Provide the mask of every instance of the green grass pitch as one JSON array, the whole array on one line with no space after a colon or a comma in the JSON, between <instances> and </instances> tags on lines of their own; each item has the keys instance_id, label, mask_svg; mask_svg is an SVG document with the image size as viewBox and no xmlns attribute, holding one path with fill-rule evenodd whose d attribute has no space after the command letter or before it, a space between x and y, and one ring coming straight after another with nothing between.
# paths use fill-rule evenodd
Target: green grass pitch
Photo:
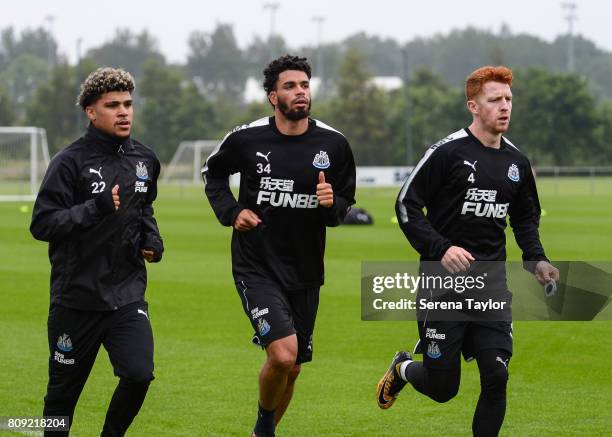
<instances>
[{"instance_id":1,"label":"green grass pitch","mask_svg":"<svg viewBox=\"0 0 612 437\"><path fill-rule=\"evenodd\" d=\"M134 436L248 436L254 423L257 401L257 374L265 354L250 344L251 330L230 277L230 229L221 227L216 221L200 187L161 186L156 212L167 250L162 264L149 266L148 298L155 337L155 378L143 408L128 434ZM326 274L314 338L314 361L304 366L292 404L278 429L279 436L468 436L479 389L476 364L463 364L459 396L442 406L406 387L392 410L379 411L374 398L375 385L397 349L411 347L418 336L414 322L361 322L360 317L360 261L365 260L412 260L417 258L396 224L390 222L398 189L359 189L358 204L372 212L377 223L370 227L340 227L327 232ZM515 354L511 362L507 413L502 436L597 436L612 433L612 322L519 322L515 324ZM46 244L34 241L28 231L30 212L24 213L23 203L0 203L0 416L40 415L47 377L46 317L48 308L49 267ZM561 260L612 260L612 179L538 180L542 205L547 214L542 218L541 235L550 258ZM93 436L100 431L106 407L117 382L103 348L79 402L72 436ZM512 236L508 236L509 259L521 258Z\"/></svg>"}]
</instances>

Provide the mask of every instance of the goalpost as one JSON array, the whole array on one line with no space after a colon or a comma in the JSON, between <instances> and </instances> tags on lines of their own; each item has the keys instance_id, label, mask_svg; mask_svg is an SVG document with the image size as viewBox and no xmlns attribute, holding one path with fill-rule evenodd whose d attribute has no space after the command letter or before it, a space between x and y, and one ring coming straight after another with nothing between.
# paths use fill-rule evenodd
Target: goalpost
<instances>
[{"instance_id":1,"label":"goalpost","mask_svg":"<svg viewBox=\"0 0 612 437\"><path fill-rule=\"evenodd\" d=\"M163 176L163 182L173 182L197 184L202 184L201 173L201 169L209 155L220 142L219 140L199 140L197 141L185 141L181 142L171 161L165 170Z\"/></svg>"},{"instance_id":2,"label":"goalpost","mask_svg":"<svg viewBox=\"0 0 612 437\"><path fill-rule=\"evenodd\" d=\"M34 127L0 127L0 201L25 201L34 200L50 160L45 129Z\"/></svg>"}]
</instances>

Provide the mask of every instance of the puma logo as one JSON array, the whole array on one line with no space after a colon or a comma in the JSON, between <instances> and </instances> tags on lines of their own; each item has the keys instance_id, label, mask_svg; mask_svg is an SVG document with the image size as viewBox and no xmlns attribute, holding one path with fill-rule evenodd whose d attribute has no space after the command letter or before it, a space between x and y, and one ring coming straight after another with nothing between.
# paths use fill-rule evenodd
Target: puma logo
<instances>
[{"instance_id":1,"label":"puma logo","mask_svg":"<svg viewBox=\"0 0 612 437\"><path fill-rule=\"evenodd\" d=\"M143 314L148 320L149 318L147 312L143 310L139 309L137 311L139 314Z\"/></svg>"},{"instance_id":2,"label":"puma logo","mask_svg":"<svg viewBox=\"0 0 612 437\"><path fill-rule=\"evenodd\" d=\"M498 356L496 357L496 361L500 362L506 369L507 371L508 367L508 359L505 361L501 358Z\"/></svg>"},{"instance_id":3,"label":"puma logo","mask_svg":"<svg viewBox=\"0 0 612 437\"><path fill-rule=\"evenodd\" d=\"M101 174L101 168L102 168L101 166L98 170L92 169L94 168L89 168L89 173L92 174L96 174L101 178L99 179L103 179L103 178Z\"/></svg>"},{"instance_id":4,"label":"puma logo","mask_svg":"<svg viewBox=\"0 0 612 437\"><path fill-rule=\"evenodd\" d=\"M474 163L473 164L469 162L466 160L464 160L463 164L472 167L472 168L474 172L476 171L475 166L477 162L478 161L474 161Z\"/></svg>"},{"instance_id":5,"label":"puma logo","mask_svg":"<svg viewBox=\"0 0 612 437\"><path fill-rule=\"evenodd\" d=\"M264 154L260 152L256 152L256 157L260 157L264 158L268 163L269 161L268 156L269 156L271 152L268 152L268 153L264 155Z\"/></svg>"}]
</instances>

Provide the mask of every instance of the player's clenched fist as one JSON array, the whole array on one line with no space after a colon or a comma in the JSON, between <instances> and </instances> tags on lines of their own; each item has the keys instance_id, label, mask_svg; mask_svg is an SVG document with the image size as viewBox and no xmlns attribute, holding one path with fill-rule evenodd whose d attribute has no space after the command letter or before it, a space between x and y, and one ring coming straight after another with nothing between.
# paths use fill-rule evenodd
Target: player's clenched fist
<instances>
[{"instance_id":1,"label":"player's clenched fist","mask_svg":"<svg viewBox=\"0 0 612 437\"><path fill-rule=\"evenodd\" d=\"M250 209L243 209L236 218L234 222L234 228L239 231L248 231L253 229L261 223L261 219Z\"/></svg>"},{"instance_id":2,"label":"player's clenched fist","mask_svg":"<svg viewBox=\"0 0 612 437\"><path fill-rule=\"evenodd\" d=\"M445 253L441 261L441 263L445 269L451 273L456 273L468 270L471 262L475 261L474 257L470 253L464 249L460 247L456 246L451 246Z\"/></svg>"},{"instance_id":3,"label":"player's clenched fist","mask_svg":"<svg viewBox=\"0 0 612 437\"><path fill-rule=\"evenodd\" d=\"M150 249L141 249L141 256L149 262L153 262L155 259L155 254L154 250L149 248Z\"/></svg>"},{"instance_id":4,"label":"player's clenched fist","mask_svg":"<svg viewBox=\"0 0 612 437\"><path fill-rule=\"evenodd\" d=\"M559 270L552 265L546 261L539 261L536 265L534 273L536 279L541 285L545 285L547 283L551 281L559 281L560 277Z\"/></svg>"},{"instance_id":5,"label":"player's clenched fist","mask_svg":"<svg viewBox=\"0 0 612 437\"><path fill-rule=\"evenodd\" d=\"M333 190L331 184L325 182L325 175L323 171L319 171L318 183L316 189L316 194L320 205L327 208L332 207L334 202L333 194Z\"/></svg>"}]
</instances>

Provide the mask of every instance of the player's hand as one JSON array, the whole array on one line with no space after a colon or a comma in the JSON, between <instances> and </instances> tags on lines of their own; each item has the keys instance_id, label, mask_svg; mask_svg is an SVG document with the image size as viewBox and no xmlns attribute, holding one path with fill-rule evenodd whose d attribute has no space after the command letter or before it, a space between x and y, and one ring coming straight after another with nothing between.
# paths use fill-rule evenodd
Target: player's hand
<instances>
[{"instance_id":1,"label":"player's hand","mask_svg":"<svg viewBox=\"0 0 612 437\"><path fill-rule=\"evenodd\" d=\"M318 182L316 189L316 193L319 204L320 205L326 208L332 207L334 202L333 194L333 190L331 184L325 182L325 175L323 171L319 171Z\"/></svg>"},{"instance_id":2,"label":"player's hand","mask_svg":"<svg viewBox=\"0 0 612 437\"><path fill-rule=\"evenodd\" d=\"M466 271L470 268L470 263L476 260L469 252L462 248L457 246L452 246L447 249L441 261L442 265L445 269L451 273L457 273L462 271Z\"/></svg>"},{"instance_id":3,"label":"player's hand","mask_svg":"<svg viewBox=\"0 0 612 437\"><path fill-rule=\"evenodd\" d=\"M119 190L119 185L115 185L112 189L112 197L115 209L117 211L120 205Z\"/></svg>"},{"instance_id":4,"label":"player's hand","mask_svg":"<svg viewBox=\"0 0 612 437\"><path fill-rule=\"evenodd\" d=\"M243 232L252 230L260 224L261 220L252 210L248 209L243 209L236 218L234 222L234 229Z\"/></svg>"},{"instance_id":5,"label":"player's hand","mask_svg":"<svg viewBox=\"0 0 612 437\"><path fill-rule=\"evenodd\" d=\"M141 249L141 256L149 262L153 262L154 258L155 258L155 254L154 250L150 249Z\"/></svg>"},{"instance_id":6,"label":"player's hand","mask_svg":"<svg viewBox=\"0 0 612 437\"><path fill-rule=\"evenodd\" d=\"M553 281L558 282L560 277L559 270L552 265L546 261L539 261L536 265L534 272L535 277L538 282L542 285L544 285L552 280Z\"/></svg>"}]
</instances>

